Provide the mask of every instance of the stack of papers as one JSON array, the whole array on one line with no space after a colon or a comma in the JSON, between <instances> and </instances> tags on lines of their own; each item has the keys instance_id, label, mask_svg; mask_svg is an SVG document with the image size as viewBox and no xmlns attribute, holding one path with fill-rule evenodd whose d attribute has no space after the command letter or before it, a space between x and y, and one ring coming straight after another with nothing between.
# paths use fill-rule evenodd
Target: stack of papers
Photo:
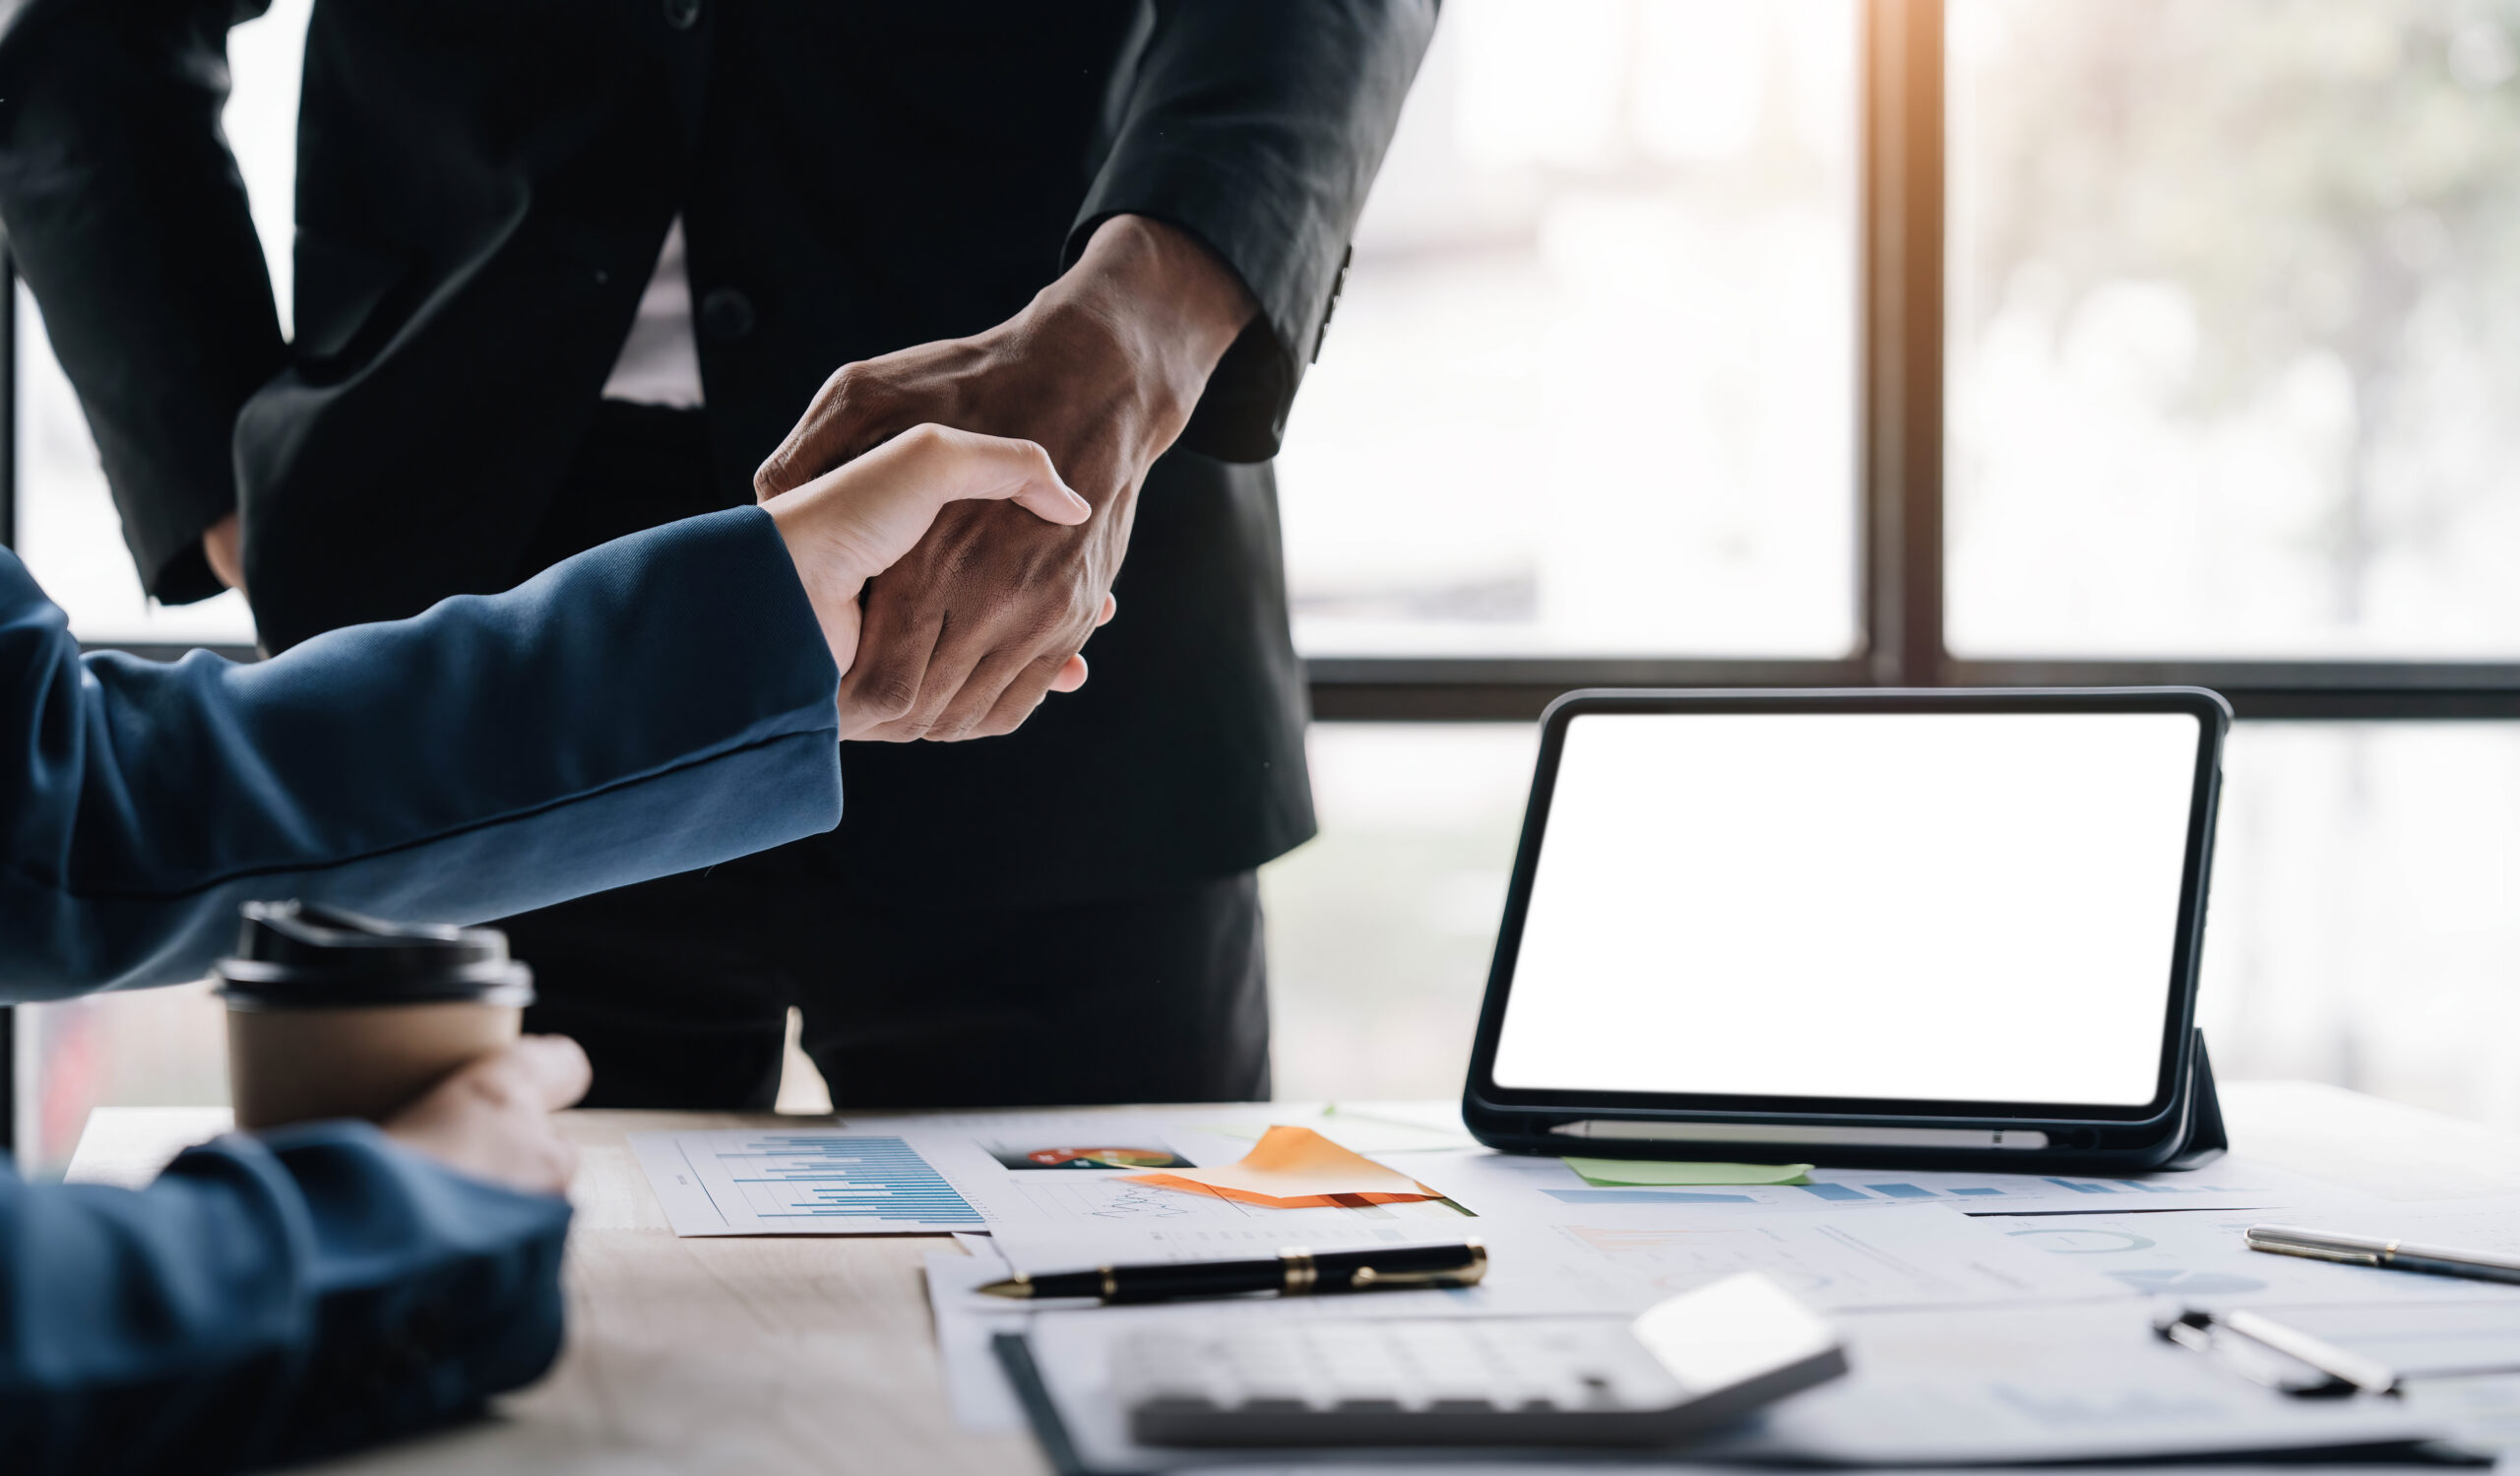
<instances>
[{"instance_id":1,"label":"stack of papers","mask_svg":"<svg viewBox=\"0 0 2520 1476\"><path fill-rule=\"evenodd\" d=\"M2188 1173L2122 1178L1891 1171L1520 1157L1480 1150L1439 1114L1398 1104L1366 1110L1251 1106L872 1116L760 1131L633 1134L633 1144L678 1235L954 1233L962 1246L928 1256L929 1290L957 1421L976 1430L1020 1430L1026 1418L991 1340L1022 1333L1047 1397L1090 1469L1213 1463L1132 1448L1102 1387L1110 1341L1120 1330L1177 1318L1630 1316L1667 1297L1740 1270L1765 1271L1838 1322L1854 1353L1855 1373L1689 1451L1691 1460L1983 1464L2356 1448L2447 1436L2520 1444L2520 1375L2436 1380L2396 1399L2300 1400L2276 1393L2152 1332L2165 1308L2377 1309L2342 1325L2403 1340L2427 1325L2422 1303L2457 1304L2474 1326L2520 1328L2520 1288L2358 1268L2248 1251L2238 1232L2268 1219L2506 1251L2520 1245L2520 1203L2384 1204L2236 1157ZM1475 1288L1136 1307L1011 1302L976 1292L1009 1272L1476 1238L1488 1249L1490 1273Z\"/></svg>"}]
</instances>

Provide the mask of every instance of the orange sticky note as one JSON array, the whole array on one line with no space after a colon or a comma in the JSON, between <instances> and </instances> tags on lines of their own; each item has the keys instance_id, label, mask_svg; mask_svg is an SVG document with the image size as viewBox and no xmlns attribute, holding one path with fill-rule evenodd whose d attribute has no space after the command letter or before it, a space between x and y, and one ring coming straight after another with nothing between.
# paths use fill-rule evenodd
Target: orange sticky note
<instances>
[{"instance_id":1,"label":"orange sticky note","mask_svg":"<svg viewBox=\"0 0 2520 1476\"><path fill-rule=\"evenodd\" d=\"M1312 1207L1365 1203L1390 1203L1441 1198L1437 1192L1404 1175L1366 1159L1303 1126L1272 1125L1243 1159L1230 1166L1127 1176L1127 1181L1193 1192L1215 1193L1229 1199L1270 1207Z\"/></svg>"}]
</instances>

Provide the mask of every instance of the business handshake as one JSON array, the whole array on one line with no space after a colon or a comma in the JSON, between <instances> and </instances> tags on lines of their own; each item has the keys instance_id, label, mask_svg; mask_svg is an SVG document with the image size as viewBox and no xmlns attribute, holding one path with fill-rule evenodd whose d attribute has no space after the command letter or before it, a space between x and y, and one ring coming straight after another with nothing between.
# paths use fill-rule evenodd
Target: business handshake
<instances>
[{"instance_id":1,"label":"business handshake","mask_svg":"<svg viewBox=\"0 0 2520 1476\"><path fill-rule=\"evenodd\" d=\"M835 641L849 641L840 700L843 737L896 741L969 738L1012 732L1049 692L1073 690L1086 676L1080 649L1113 610L1110 590L1126 553L1138 492L1152 464L1179 435L1220 358L1258 309L1238 278L1200 243L1170 225L1125 214L1102 223L1072 267L1010 319L972 337L924 344L839 368L756 474L754 489L768 508L871 462L913 481L935 474L941 497L906 492L885 523L884 559L868 562L871 545L854 550L846 610L815 595ZM843 501L878 483L842 481Z\"/></svg>"},{"instance_id":2,"label":"business handshake","mask_svg":"<svg viewBox=\"0 0 2520 1476\"><path fill-rule=\"evenodd\" d=\"M927 536L945 507L957 502L1011 501L1044 524L1070 528L1087 523L1095 510L1062 481L1044 449L1036 443L974 433L932 423L915 426L852 461L763 502L788 547L844 681L856 664L862 629L861 596L868 582L903 559ZM1012 731L1048 691L1072 691L1086 681L1086 660L1071 649L1019 710L995 712L970 736ZM851 732L849 703L843 701L843 738L863 737L864 720ZM1094 625L1109 620L1116 603L1104 593Z\"/></svg>"}]
</instances>

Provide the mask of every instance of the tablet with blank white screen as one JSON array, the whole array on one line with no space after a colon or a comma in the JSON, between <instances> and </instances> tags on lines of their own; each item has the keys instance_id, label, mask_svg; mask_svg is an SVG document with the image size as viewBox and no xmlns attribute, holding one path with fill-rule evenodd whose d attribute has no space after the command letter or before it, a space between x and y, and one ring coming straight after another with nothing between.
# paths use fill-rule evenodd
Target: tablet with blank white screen
<instances>
[{"instance_id":1,"label":"tablet with blank white screen","mask_svg":"<svg viewBox=\"0 0 2520 1476\"><path fill-rule=\"evenodd\" d=\"M2125 1123L2159 1115L2172 1093L2188 1019L2224 711L2211 694L1848 695L1602 698L1553 714L1482 1032L1473 1090L1499 1103L1625 1104L1958 1118L2034 1116Z\"/></svg>"}]
</instances>

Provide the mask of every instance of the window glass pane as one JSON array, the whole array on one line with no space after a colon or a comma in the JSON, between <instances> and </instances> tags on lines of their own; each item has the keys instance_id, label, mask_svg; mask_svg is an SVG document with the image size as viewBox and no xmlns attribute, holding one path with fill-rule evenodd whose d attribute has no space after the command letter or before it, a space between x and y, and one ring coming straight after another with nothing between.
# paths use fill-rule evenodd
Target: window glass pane
<instances>
[{"instance_id":1,"label":"window glass pane","mask_svg":"<svg viewBox=\"0 0 2520 1476\"><path fill-rule=\"evenodd\" d=\"M102 1106L221 1106L227 1104L224 1006L206 984L109 994L45 1004L17 1006L19 1164L27 1174L56 1177L68 1164L93 1108Z\"/></svg>"},{"instance_id":2,"label":"window glass pane","mask_svg":"<svg viewBox=\"0 0 2520 1476\"><path fill-rule=\"evenodd\" d=\"M1292 418L1279 470L1298 646L1309 655L1633 653L1837 656L1855 645L1855 0L1767 5L1722 0L1458 0L1448 6L1358 230L1348 285Z\"/></svg>"},{"instance_id":3,"label":"window glass pane","mask_svg":"<svg viewBox=\"0 0 2520 1476\"><path fill-rule=\"evenodd\" d=\"M2520 656L2520 3L2485 0L1952 0L1949 17L1949 638L1964 655Z\"/></svg>"},{"instance_id":4,"label":"window glass pane","mask_svg":"<svg viewBox=\"0 0 2520 1476\"><path fill-rule=\"evenodd\" d=\"M1458 1098L1463 1082L1537 751L1537 729L1522 725L1320 725L1308 737L1308 755L1321 833L1315 841L1262 869L1273 1005L1275 1091L1288 1099Z\"/></svg>"},{"instance_id":5,"label":"window glass pane","mask_svg":"<svg viewBox=\"0 0 2520 1476\"><path fill-rule=\"evenodd\" d=\"M125 545L93 441L73 391L54 358L31 295L19 291L19 551L48 594L70 613L74 633L89 641L251 644L252 616L234 593L186 607L158 607L146 598ZM222 120L248 190L249 200L275 282L284 330L288 326L296 106L303 36L312 0L276 0L267 14L232 31L228 48L234 87Z\"/></svg>"},{"instance_id":6,"label":"window glass pane","mask_svg":"<svg viewBox=\"0 0 2520 1476\"><path fill-rule=\"evenodd\" d=\"M2232 1077L2308 1077L2520 1129L2520 723L2241 724L2230 740L2199 1013L2219 1072Z\"/></svg>"}]
</instances>

